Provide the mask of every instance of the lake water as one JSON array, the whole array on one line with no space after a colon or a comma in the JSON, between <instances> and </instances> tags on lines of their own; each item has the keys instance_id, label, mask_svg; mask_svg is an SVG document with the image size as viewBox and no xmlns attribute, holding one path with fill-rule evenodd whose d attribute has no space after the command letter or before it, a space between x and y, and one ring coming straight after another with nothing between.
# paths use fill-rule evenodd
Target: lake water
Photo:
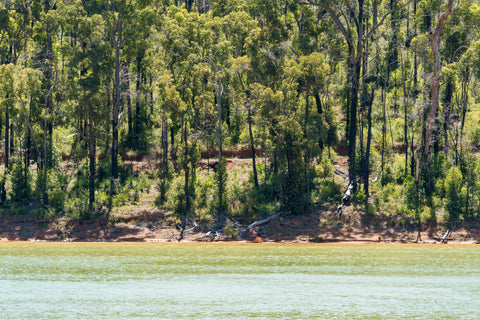
<instances>
[{"instance_id":1,"label":"lake water","mask_svg":"<svg viewBox=\"0 0 480 320\"><path fill-rule=\"evenodd\" d=\"M109 243L50 243L0 242L0 319L277 319L480 319L480 246L445 245L285 244Z\"/></svg>"}]
</instances>

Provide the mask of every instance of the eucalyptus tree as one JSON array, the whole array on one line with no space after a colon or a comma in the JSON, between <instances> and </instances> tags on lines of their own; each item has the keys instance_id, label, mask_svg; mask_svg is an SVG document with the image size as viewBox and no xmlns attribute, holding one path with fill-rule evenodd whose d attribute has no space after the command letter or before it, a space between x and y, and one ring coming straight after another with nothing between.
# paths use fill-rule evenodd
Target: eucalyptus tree
<instances>
[{"instance_id":1,"label":"eucalyptus tree","mask_svg":"<svg viewBox=\"0 0 480 320\"><path fill-rule=\"evenodd\" d=\"M106 19L107 24L109 27L110 39L114 52L114 73L113 82L114 92L113 96L112 117L111 115L112 123L111 130L112 134L111 157L111 194L116 194L119 181L118 180L118 155L119 121L121 98L121 64L120 57L123 44L124 30L123 32L124 17L127 5L126 0L120 1L107 1Z\"/></svg>"},{"instance_id":2,"label":"eucalyptus tree","mask_svg":"<svg viewBox=\"0 0 480 320\"><path fill-rule=\"evenodd\" d=\"M459 5L459 0L455 4L453 0L448 0L446 6L445 11L440 15L436 24L432 32L429 40L430 48L433 54L433 72L431 76L431 83L429 95L429 100L426 107L425 112L427 116L426 120L421 122L421 131L418 146L421 149L417 152L416 167L416 183L418 184L421 171L425 178L427 194L432 192L433 183L429 168L432 157L432 149L434 142L434 132L437 127L437 118L439 107L439 97L441 62L440 52L441 34L444 25L448 18ZM427 25L430 30L431 20Z\"/></svg>"},{"instance_id":3,"label":"eucalyptus tree","mask_svg":"<svg viewBox=\"0 0 480 320\"><path fill-rule=\"evenodd\" d=\"M247 118L249 141L252 160L253 178L254 186L257 190L259 186L256 152L255 144L256 146L253 130L253 118L255 103L252 94L252 88L249 86L255 86L252 82L252 72L250 64L250 59L246 56L240 56L242 57L231 58L229 71L232 75L235 99L238 101L242 101L247 111Z\"/></svg>"},{"instance_id":4,"label":"eucalyptus tree","mask_svg":"<svg viewBox=\"0 0 480 320\"><path fill-rule=\"evenodd\" d=\"M122 91L121 96L122 105L121 109L127 113L127 123L128 123L126 136L123 142L124 148L139 152L146 152L149 145L149 129L152 123L150 117L153 112L153 108L152 101L150 101L150 115L147 111L147 98L153 91L150 85L147 84L147 80L151 80L154 75L154 71L149 61L148 51L160 45L151 41L151 34L152 30L158 30L162 21L162 14L166 11L167 5L153 1L137 1L133 2L130 0L125 7L123 11L123 44L121 52L121 60L122 70L120 79ZM132 108L132 103L135 105L134 111Z\"/></svg>"},{"instance_id":5,"label":"eucalyptus tree","mask_svg":"<svg viewBox=\"0 0 480 320\"><path fill-rule=\"evenodd\" d=\"M2 42L2 48L1 52L2 58L2 63L11 63L16 64L20 56L27 47L32 35L33 30L32 29L34 24L32 14L38 15L38 2L34 1L10 1L2 3L2 12L3 28L8 32L3 33ZM4 39L6 39L4 44Z\"/></svg>"},{"instance_id":6,"label":"eucalyptus tree","mask_svg":"<svg viewBox=\"0 0 480 320\"><path fill-rule=\"evenodd\" d=\"M45 75L42 82L44 96L42 104L44 105L44 122L43 126L44 132L42 154L44 167L49 169L53 167L53 151L54 101L56 85L56 52L53 47L55 41L60 27L59 20L56 10L56 3L53 1L45 0L41 11L38 15L38 20L35 25L35 32L33 36L39 52L34 57L34 65L39 69L43 71Z\"/></svg>"},{"instance_id":7,"label":"eucalyptus tree","mask_svg":"<svg viewBox=\"0 0 480 320\"><path fill-rule=\"evenodd\" d=\"M76 12L75 20L66 22L64 29L75 35L71 42L69 66L70 85L76 89L71 92L75 95L76 105L74 110L74 117L78 135L85 144L85 150L88 154L89 174L89 210L95 210L95 189L97 141L106 134L107 123L110 113L107 108L109 99L108 86L111 81L111 67L114 63L112 58L108 32L105 28L105 21L100 14L102 8L99 2L90 2L86 5L81 2L64 3L63 12Z\"/></svg>"},{"instance_id":8,"label":"eucalyptus tree","mask_svg":"<svg viewBox=\"0 0 480 320\"><path fill-rule=\"evenodd\" d=\"M17 67L14 76L14 90L15 104L18 110L17 129L19 136L23 130L23 152L18 156L21 160L23 156L23 181L22 186L29 186L30 154L33 153L37 156L35 160L38 169L42 170L42 163L40 156L39 145L37 139L37 134L34 128L35 122L31 120L39 114L38 107L43 75L41 71L29 68ZM44 201L48 204L48 198L46 195L46 186L42 186L42 193ZM29 197L28 193L24 193L22 196ZM34 152L32 152L32 138ZM17 192L17 201L19 196ZM16 164L21 165L21 162Z\"/></svg>"},{"instance_id":9,"label":"eucalyptus tree","mask_svg":"<svg viewBox=\"0 0 480 320\"><path fill-rule=\"evenodd\" d=\"M208 60L211 71L209 77L209 81L211 82L215 92L215 98L217 106L218 125L217 126L218 139L219 161L220 163L222 160L223 142L222 125L223 120L222 111L222 98L225 88L226 67L231 51L231 42L227 39L223 29L224 23L228 25L228 22L221 18L215 17L214 19L207 21L205 26L211 33L211 37L203 37L200 45L206 50L206 54L203 58Z\"/></svg>"},{"instance_id":10,"label":"eucalyptus tree","mask_svg":"<svg viewBox=\"0 0 480 320\"><path fill-rule=\"evenodd\" d=\"M362 0L324 1L309 0L307 1L297 1L301 4L314 6L323 10L323 15L329 17L333 22L333 24L342 35L346 43L348 50L347 61L348 69L347 86L349 91L348 98L347 127L348 152L349 164L349 178L352 183L357 175L356 164L357 115L362 63L364 54L371 36L377 33L379 27L383 25L389 15L403 7L408 1L400 3L394 8L379 16L379 5L376 1L370 2Z\"/></svg>"},{"instance_id":11,"label":"eucalyptus tree","mask_svg":"<svg viewBox=\"0 0 480 320\"><path fill-rule=\"evenodd\" d=\"M1 102L2 110L5 115L5 135L4 146L5 164L5 168L8 169L10 165L10 148L9 144L10 140L9 137L10 129L9 131L10 123L10 115L13 109L14 101L14 64L2 64L0 67L0 82Z\"/></svg>"},{"instance_id":12,"label":"eucalyptus tree","mask_svg":"<svg viewBox=\"0 0 480 320\"><path fill-rule=\"evenodd\" d=\"M32 37L34 21L32 15L35 15L38 19L38 3L29 1L20 1L10 2L1 3L0 12L0 47L1 63L6 64L11 63L16 65L21 55L25 52ZM14 149L14 125L10 120L10 108L5 108L5 144L6 158L9 158Z\"/></svg>"},{"instance_id":13,"label":"eucalyptus tree","mask_svg":"<svg viewBox=\"0 0 480 320\"><path fill-rule=\"evenodd\" d=\"M439 98L440 76L441 67L440 50L440 36L443 26L448 18L458 6L459 0L455 4L453 0L448 0L447 6L444 12L440 16L431 36L430 43L434 59L434 69L432 77L432 83L430 95L431 95L431 100L426 123L426 127L424 139L424 145L423 154L428 164L431 160L432 136L435 126L435 120L437 116L439 105Z\"/></svg>"},{"instance_id":14,"label":"eucalyptus tree","mask_svg":"<svg viewBox=\"0 0 480 320\"><path fill-rule=\"evenodd\" d=\"M171 120L172 144L171 142L172 159L178 158L184 174L184 181L183 192L179 198L176 210L182 219L182 226L185 227L188 217L192 215L194 207L193 201L195 182L196 162L198 158L196 140L191 131L191 124L194 117L194 105L200 95L199 91L209 71L207 62L199 43L207 41L211 34L203 30L205 19L201 19L197 13L189 12L185 9L170 7L162 20L162 27L155 36L160 45L159 50L150 52L161 57L156 60L161 73L156 75L159 82L159 94L161 98L161 104L166 108ZM175 150L173 128L175 123L180 123L180 153L173 154Z\"/></svg>"}]
</instances>

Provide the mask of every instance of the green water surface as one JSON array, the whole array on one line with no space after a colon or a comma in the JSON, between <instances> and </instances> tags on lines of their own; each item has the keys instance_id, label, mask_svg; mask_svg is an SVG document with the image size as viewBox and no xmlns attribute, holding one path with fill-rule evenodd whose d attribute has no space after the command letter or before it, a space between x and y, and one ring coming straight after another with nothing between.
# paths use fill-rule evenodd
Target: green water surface
<instances>
[{"instance_id":1,"label":"green water surface","mask_svg":"<svg viewBox=\"0 0 480 320\"><path fill-rule=\"evenodd\" d=\"M111 243L46 243L0 242L0 319L281 319L480 319L480 247L473 245L407 245L283 244Z\"/></svg>"}]
</instances>

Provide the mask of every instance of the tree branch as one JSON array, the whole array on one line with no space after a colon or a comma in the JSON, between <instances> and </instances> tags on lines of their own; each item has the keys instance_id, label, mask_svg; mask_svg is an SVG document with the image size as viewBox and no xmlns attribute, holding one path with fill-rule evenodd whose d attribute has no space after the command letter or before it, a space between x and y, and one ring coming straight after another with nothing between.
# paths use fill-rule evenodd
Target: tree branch
<instances>
[{"instance_id":1,"label":"tree branch","mask_svg":"<svg viewBox=\"0 0 480 320\"><path fill-rule=\"evenodd\" d=\"M308 5L320 7L326 10L334 21L337 26L340 30L348 44L348 45L353 47L353 40L350 33L347 30L334 11L328 4L323 1L325 0L320 0L321 2L319 3L315 1L309 0L307 1L298 1L297 3L301 5Z\"/></svg>"}]
</instances>

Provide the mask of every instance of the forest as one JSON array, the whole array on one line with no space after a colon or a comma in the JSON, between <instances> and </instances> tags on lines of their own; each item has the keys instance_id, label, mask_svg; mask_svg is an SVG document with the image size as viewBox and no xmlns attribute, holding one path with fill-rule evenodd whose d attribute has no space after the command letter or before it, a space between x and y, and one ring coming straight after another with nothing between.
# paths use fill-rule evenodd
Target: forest
<instances>
[{"instance_id":1,"label":"forest","mask_svg":"<svg viewBox=\"0 0 480 320\"><path fill-rule=\"evenodd\" d=\"M5 216L30 215L37 219L62 217L85 220L141 204L147 196L155 195L150 205L168 212L182 228L201 223L222 228L233 219L258 220L281 211L294 216L309 214L326 205L335 215L349 185L352 191L349 203L365 214L395 217L394 224L403 226L449 224L480 220L480 163L477 156L480 144L480 84L480 6L478 0L182 0L2 0L0 10L0 133L1 161L0 186L1 214ZM151 170L135 170L135 166L149 162ZM234 167L232 158L243 160Z\"/></svg>"}]
</instances>

